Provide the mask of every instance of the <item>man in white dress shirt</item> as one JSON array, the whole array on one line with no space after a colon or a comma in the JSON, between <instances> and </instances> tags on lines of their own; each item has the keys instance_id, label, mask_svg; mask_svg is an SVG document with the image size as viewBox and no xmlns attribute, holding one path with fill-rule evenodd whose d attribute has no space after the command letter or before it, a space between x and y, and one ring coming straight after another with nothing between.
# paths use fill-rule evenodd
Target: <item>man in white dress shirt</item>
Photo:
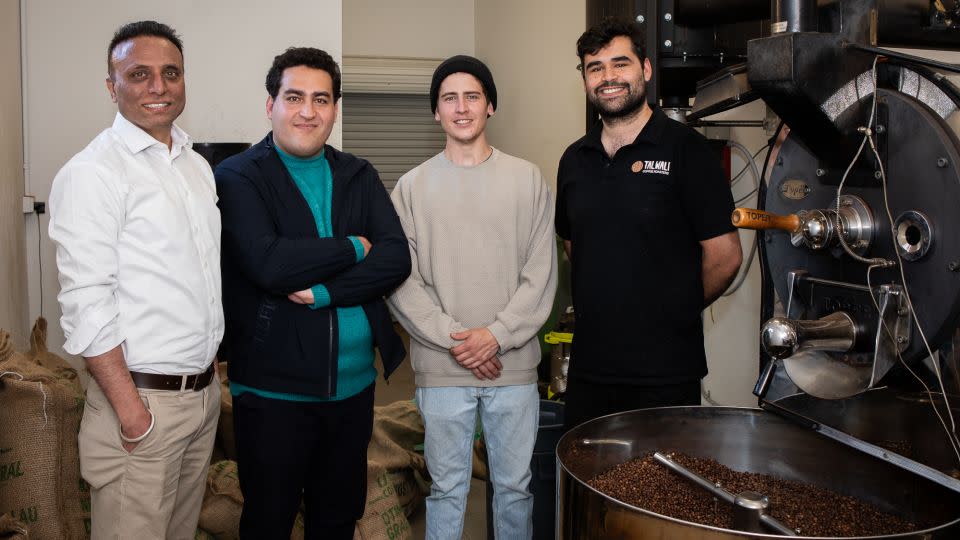
<instances>
[{"instance_id":1,"label":"man in white dress shirt","mask_svg":"<svg viewBox=\"0 0 960 540\"><path fill-rule=\"evenodd\" d=\"M79 438L81 473L92 488L92 539L193 539L219 414L220 392L215 371L215 355L223 334L220 267L220 222L213 175L206 161L191 149L191 140L174 122L186 105L182 44L172 28L153 21L140 21L120 27L109 44L106 88L119 110L114 122L57 173L50 197L50 236L56 245L66 352L83 356L91 376Z\"/></svg>"}]
</instances>

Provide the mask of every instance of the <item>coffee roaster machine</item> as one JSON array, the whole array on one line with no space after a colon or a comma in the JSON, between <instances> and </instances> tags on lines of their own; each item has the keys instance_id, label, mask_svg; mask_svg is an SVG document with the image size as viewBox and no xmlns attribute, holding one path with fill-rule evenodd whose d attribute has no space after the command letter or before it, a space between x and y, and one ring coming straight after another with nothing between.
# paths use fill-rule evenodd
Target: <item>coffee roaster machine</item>
<instances>
[{"instance_id":1,"label":"coffee roaster machine","mask_svg":"<svg viewBox=\"0 0 960 540\"><path fill-rule=\"evenodd\" d=\"M755 388L760 408L667 408L628 412L590 421L565 434L558 446L558 536L564 538L766 538L784 534L804 537L803 530L781 531L754 521L743 530L712 528L664 516L617 501L589 487L585 481L612 466L652 452L666 450L712 458L731 468L815 484L868 502L917 524L917 530L888 536L892 538L960 538L960 444L955 423L960 420L960 88L949 79L960 67L900 53L890 47L960 50L960 4L953 0L778 0L769 7L770 35L748 41L746 63L729 67L698 83L696 104L688 119L694 121L760 98L782 120L763 169L758 208L737 208L732 218L737 227L756 230L764 278L761 374ZM716 8L725 2L686 2ZM755 518L769 509L752 509Z\"/></svg>"}]
</instances>

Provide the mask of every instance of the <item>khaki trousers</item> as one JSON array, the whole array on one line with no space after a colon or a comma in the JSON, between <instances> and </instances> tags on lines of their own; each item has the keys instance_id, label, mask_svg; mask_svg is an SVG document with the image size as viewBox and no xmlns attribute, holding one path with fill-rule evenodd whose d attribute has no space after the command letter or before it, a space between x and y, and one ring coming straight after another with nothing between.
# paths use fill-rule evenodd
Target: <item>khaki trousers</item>
<instances>
[{"instance_id":1,"label":"khaki trousers","mask_svg":"<svg viewBox=\"0 0 960 540\"><path fill-rule=\"evenodd\" d=\"M139 390L141 398L155 417L155 429L129 453L122 447L117 416L96 381L90 380L79 436L81 474L91 487L92 517L92 540L121 539L125 540L194 539L220 410L220 384L216 378L202 391Z\"/></svg>"}]
</instances>

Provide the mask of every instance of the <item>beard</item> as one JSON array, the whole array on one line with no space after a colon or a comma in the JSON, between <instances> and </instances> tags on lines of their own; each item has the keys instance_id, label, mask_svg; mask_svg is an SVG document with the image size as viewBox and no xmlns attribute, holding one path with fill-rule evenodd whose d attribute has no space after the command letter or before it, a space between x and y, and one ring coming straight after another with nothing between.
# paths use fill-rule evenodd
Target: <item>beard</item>
<instances>
[{"instance_id":1,"label":"beard","mask_svg":"<svg viewBox=\"0 0 960 540\"><path fill-rule=\"evenodd\" d=\"M605 83L598 86L593 91L588 93L588 100L591 104L599 113L603 120L616 120L631 116L643 107L645 103L645 83L641 80L638 84L624 83L619 84L613 83ZM627 89L627 93L621 98L615 101L603 100L599 97L598 93L605 88L613 86L621 86L626 85Z\"/></svg>"}]
</instances>

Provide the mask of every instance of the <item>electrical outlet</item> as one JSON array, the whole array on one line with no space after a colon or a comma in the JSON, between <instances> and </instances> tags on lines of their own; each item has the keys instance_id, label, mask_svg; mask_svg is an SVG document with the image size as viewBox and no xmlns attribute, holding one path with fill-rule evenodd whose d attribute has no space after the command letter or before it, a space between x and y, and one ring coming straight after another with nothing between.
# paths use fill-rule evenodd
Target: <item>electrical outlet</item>
<instances>
[{"instance_id":1,"label":"electrical outlet","mask_svg":"<svg viewBox=\"0 0 960 540\"><path fill-rule=\"evenodd\" d=\"M24 196L22 200L22 208L23 214L31 214L35 212L34 206L35 202L35 197L31 196Z\"/></svg>"}]
</instances>

